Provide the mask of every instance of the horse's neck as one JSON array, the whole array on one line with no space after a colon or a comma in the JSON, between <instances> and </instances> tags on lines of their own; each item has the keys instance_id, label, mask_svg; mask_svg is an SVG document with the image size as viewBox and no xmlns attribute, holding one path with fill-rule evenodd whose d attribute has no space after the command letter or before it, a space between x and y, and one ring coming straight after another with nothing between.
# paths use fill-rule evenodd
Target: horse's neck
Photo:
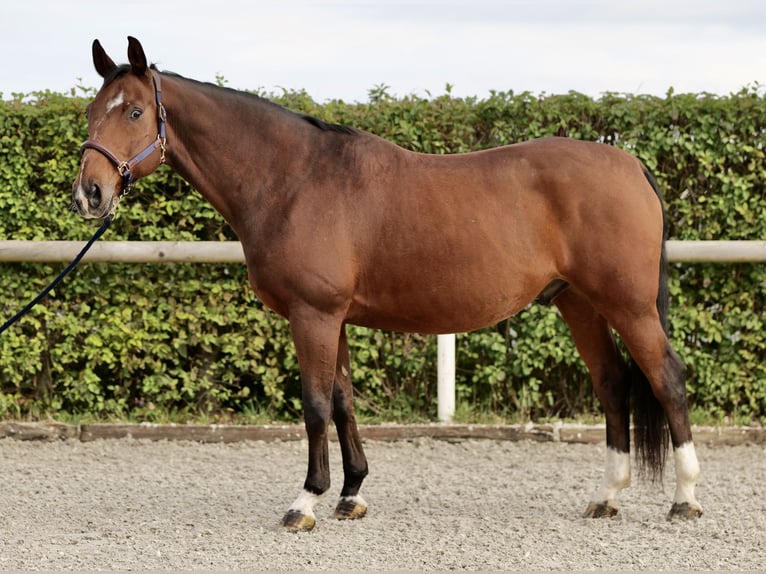
<instances>
[{"instance_id":1,"label":"horse's neck","mask_svg":"<svg viewBox=\"0 0 766 574\"><path fill-rule=\"evenodd\" d=\"M205 197L237 231L238 222L249 217L248 211L259 203L257 196L259 188L270 188L269 177L281 177L275 171L273 157L293 157L297 150L306 146L296 146L295 140L296 134L289 123L300 124L300 120L266 101L246 97L180 78L163 76L163 99L168 111L168 133L167 138L168 164Z\"/></svg>"}]
</instances>

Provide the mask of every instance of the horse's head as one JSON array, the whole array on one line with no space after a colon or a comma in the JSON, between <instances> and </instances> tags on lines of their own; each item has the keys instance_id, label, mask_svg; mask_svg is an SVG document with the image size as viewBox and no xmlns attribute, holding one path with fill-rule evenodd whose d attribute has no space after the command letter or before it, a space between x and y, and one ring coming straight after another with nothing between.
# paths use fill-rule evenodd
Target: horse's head
<instances>
[{"instance_id":1,"label":"horse's head","mask_svg":"<svg viewBox=\"0 0 766 574\"><path fill-rule=\"evenodd\" d=\"M94 68L104 79L103 85L87 108L89 138L84 144L80 170L73 187L73 207L85 218L103 218L110 213L121 195L139 178L151 173L164 161L165 143L165 112L161 102L159 74L148 66L142 45L135 38L129 37L128 56L129 64L118 66L106 53L97 39L92 44Z\"/></svg>"}]
</instances>

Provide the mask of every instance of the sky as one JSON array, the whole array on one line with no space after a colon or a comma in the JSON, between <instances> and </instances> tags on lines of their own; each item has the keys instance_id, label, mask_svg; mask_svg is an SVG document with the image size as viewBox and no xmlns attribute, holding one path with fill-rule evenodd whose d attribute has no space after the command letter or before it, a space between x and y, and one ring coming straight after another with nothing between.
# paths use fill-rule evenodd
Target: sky
<instances>
[{"instance_id":1,"label":"sky","mask_svg":"<svg viewBox=\"0 0 766 574\"><path fill-rule=\"evenodd\" d=\"M676 92L704 92L725 95L753 85L766 84L766 0L414 0L261 1L256 0L16 0L0 6L0 92L5 100L14 94L45 90L68 93L74 86L99 87L100 81L92 66L91 43L97 37L117 64L127 61L127 35L139 38L149 59L161 68L204 82L223 78L229 87L278 93L284 90L305 90L317 102L339 99L348 102L368 102L369 90L386 85L388 93L399 98L412 93L423 97L443 95L449 83L452 95L486 97L491 90L556 94L574 90L595 97L607 92L664 95L671 87Z\"/></svg>"}]
</instances>

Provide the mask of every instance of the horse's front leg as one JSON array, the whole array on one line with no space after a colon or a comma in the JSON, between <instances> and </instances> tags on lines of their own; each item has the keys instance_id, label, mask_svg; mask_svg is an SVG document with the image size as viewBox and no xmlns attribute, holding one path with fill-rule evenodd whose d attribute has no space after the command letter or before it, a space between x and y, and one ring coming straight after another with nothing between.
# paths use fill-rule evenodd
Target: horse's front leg
<instances>
[{"instance_id":1,"label":"horse's front leg","mask_svg":"<svg viewBox=\"0 0 766 574\"><path fill-rule=\"evenodd\" d=\"M366 514L367 505L363 498L358 494L362 483L368 472L368 467L354 413L353 404L353 391L350 379L350 365L348 345L344 326L341 330L339 340L338 353L333 393L333 419L335 423L342 454L344 475L344 482L339 501L336 507L334 516L339 519L354 519L361 518Z\"/></svg>"},{"instance_id":2,"label":"horse's front leg","mask_svg":"<svg viewBox=\"0 0 766 574\"><path fill-rule=\"evenodd\" d=\"M330 475L328 451L328 427L332 412L332 398L338 351L338 343L343 321L312 310L298 313L291 313L290 320L291 331L300 367L305 425L308 438L308 471L302 492L292 504L282 519L281 526L292 531L305 531L313 529L316 522L313 508L330 486Z\"/></svg>"}]
</instances>

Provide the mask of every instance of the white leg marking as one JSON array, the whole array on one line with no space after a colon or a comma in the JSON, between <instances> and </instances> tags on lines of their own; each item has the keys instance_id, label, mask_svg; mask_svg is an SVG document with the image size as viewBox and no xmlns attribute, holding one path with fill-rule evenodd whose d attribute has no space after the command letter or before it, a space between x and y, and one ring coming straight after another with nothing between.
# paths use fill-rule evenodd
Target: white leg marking
<instances>
[{"instance_id":1,"label":"white leg marking","mask_svg":"<svg viewBox=\"0 0 766 574\"><path fill-rule=\"evenodd\" d=\"M700 469L693 442L688 442L683 444L674 450L674 458L677 484L673 502L677 504L681 504L686 503L695 508L701 509L701 505L697 501L694 494L695 487L700 475Z\"/></svg>"},{"instance_id":2,"label":"white leg marking","mask_svg":"<svg viewBox=\"0 0 766 574\"><path fill-rule=\"evenodd\" d=\"M296 511L306 516L315 517L313 510L314 505L321 499L322 495L317 495L308 491L304 490L291 505L288 510L288 512L292 511Z\"/></svg>"},{"instance_id":3,"label":"white leg marking","mask_svg":"<svg viewBox=\"0 0 766 574\"><path fill-rule=\"evenodd\" d=\"M344 496L340 497L334 513L334 517L341 520L352 519L358 519L364 517L367 511L367 504L363 498L357 494L358 495Z\"/></svg>"},{"instance_id":4,"label":"white leg marking","mask_svg":"<svg viewBox=\"0 0 766 574\"><path fill-rule=\"evenodd\" d=\"M339 501L350 501L367 506L366 502L365 501L361 496L357 494L358 495L348 496L344 496L340 497Z\"/></svg>"},{"instance_id":5,"label":"white leg marking","mask_svg":"<svg viewBox=\"0 0 766 574\"><path fill-rule=\"evenodd\" d=\"M363 506L361 507L367 508L367 504L365 500L361 496L357 494L352 496L341 496L339 499L339 504L343 502L351 502L358 506Z\"/></svg>"},{"instance_id":6,"label":"white leg marking","mask_svg":"<svg viewBox=\"0 0 766 574\"><path fill-rule=\"evenodd\" d=\"M598 503L608 502L613 508L617 508L616 497L619 491L629 486L631 479L630 454L622 452L608 447L606 454L606 466L604 475L601 485L591 498L591 502Z\"/></svg>"}]
</instances>

